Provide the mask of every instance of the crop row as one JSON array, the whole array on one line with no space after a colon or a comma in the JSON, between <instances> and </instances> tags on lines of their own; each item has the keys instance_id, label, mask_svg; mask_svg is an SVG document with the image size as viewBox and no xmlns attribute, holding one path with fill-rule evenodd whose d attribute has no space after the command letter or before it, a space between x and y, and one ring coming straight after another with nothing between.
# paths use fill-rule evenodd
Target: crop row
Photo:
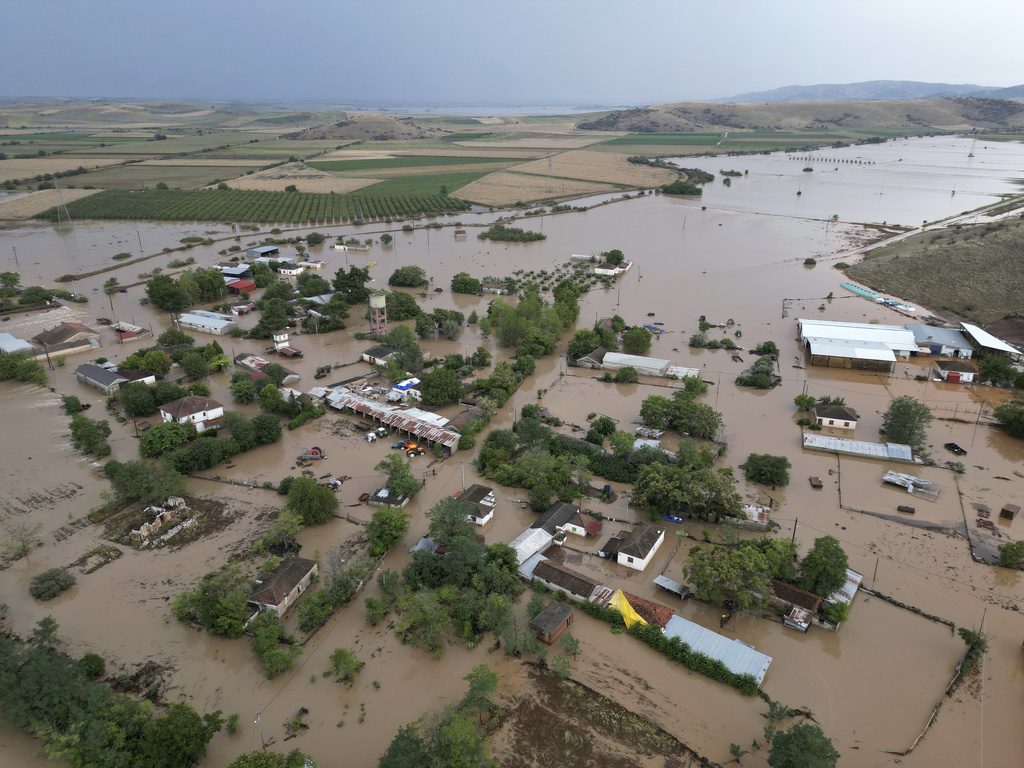
<instances>
[{"instance_id":1,"label":"crop row","mask_svg":"<svg viewBox=\"0 0 1024 768\"><path fill-rule=\"evenodd\" d=\"M469 203L442 195L394 196L347 195L239 190L176 190L109 190L69 203L68 212L73 219L90 219L294 223L340 223L357 220L395 219L465 210L469 208ZM51 209L39 215L41 219L57 220L57 209Z\"/></svg>"}]
</instances>

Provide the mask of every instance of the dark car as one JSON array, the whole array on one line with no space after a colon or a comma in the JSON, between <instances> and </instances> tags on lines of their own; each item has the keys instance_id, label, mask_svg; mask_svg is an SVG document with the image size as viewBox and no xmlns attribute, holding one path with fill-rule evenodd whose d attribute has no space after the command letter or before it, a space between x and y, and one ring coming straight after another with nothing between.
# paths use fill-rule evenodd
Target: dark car
<instances>
[{"instance_id":1,"label":"dark car","mask_svg":"<svg viewBox=\"0 0 1024 768\"><path fill-rule=\"evenodd\" d=\"M955 455L959 456L963 456L967 454L967 451L954 442L949 442L944 445L944 447Z\"/></svg>"}]
</instances>

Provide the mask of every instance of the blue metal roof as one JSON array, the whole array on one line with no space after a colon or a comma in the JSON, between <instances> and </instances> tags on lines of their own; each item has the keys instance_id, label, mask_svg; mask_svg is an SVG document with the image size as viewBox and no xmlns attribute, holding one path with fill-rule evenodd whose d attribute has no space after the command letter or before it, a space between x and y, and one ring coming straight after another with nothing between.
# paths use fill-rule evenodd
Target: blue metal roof
<instances>
[{"instance_id":1,"label":"blue metal roof","mask_svg":"<svg viewBox=\"0 0 1024 768\"><path fill-rule=\"evenodd\" d=\"M695 651L722 662L729 670L736 674L751 674L760 686L766 674L772 658L737 640L726 637L674 614L665 627L665 635L669 637L677 637Z\"/></svg>"}]
</instances>

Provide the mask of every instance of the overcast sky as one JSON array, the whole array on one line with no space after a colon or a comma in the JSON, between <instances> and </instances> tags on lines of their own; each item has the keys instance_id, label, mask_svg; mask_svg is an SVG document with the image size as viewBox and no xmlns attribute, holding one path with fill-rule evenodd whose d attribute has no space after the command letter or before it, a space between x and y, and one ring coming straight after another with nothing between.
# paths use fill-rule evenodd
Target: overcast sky
<instances>
[{"instance_id":1,"label":"overcast sky","mask_svg":"<svg viewBox=\"0 0 1024 768\"><path fill-rule=\"evenodd\" d=\"M0 96L137 97L343 102L354 101L455 104L616 105L702 99L787 85L897 79L1003 86L1024 82L1024 3L1020 0L717 0L516 0L297 0L37 0L4 3L0 21Z\"/></svg>"}]
</instances>

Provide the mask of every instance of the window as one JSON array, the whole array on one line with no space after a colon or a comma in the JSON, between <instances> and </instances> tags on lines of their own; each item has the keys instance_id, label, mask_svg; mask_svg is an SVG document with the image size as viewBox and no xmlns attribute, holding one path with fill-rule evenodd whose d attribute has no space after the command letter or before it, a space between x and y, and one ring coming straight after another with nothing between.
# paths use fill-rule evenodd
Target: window
<instances>
[{"instance_id":1,"label":"window","mask_svg":"<svg viewBox=\"0 0 1024 768\"><path fill-rule=\"evenodd\" d=\"M634 562L634 558L630 556L627 556L627 562L631 564Z\"/></svg>"},{"instance_id":2,"label":"window","mask_svg":"<svg viewBox=\"0 0 1024 768\"><path fill-rule=\"evenodd\" d=\"M831 426L835 423L833 419L829 419L828 421L828 425Z\"/></svg>"}]
</instances>

